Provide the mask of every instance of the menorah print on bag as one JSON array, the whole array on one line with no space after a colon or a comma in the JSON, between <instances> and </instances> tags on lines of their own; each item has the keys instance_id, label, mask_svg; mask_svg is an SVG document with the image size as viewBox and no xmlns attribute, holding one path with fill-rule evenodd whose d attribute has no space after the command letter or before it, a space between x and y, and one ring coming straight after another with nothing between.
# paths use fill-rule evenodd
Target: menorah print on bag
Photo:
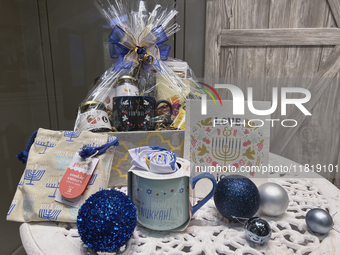
<instances>
[{"instance_id":1,"label":"menorah print on bag","mask_svg":"<svg viewBox=\"0 0 340 255\"><path fill-rule=\"evenodd\" d=\"M108 182L108 180L104 181L102 178L101 183L101 184L99 188L99 191L106 190L103 188L101 188L107 186Z\"/></svg>"},{"instance_id":2,"label":"menorah print on bag","mask_svg":"<svg viewBox=\"0 0 340 255\"><path fill-rule=\"evenodd\" d=\"M63 208L63 205L60 205L58 204L54 206L54 201L51 204L47 203L42 203L39 210L39 218L44 219L50 221L57 221L58 217L61 212ZM54 209L52 208L54 207Z\"/></svg>"},{"instance_id":3,"label":"menorah print on bag","mask_svg":"<svg viewBox=\"0 0 340 255\"><path fill-rule=\"evenodd\" d=\"M18 199L15 198L13 199L8 212L7 215L8 217L10 215L17 204L18 203Z\"/></svg>"},{"instance_id":4,"label":"menorah print on bag","mask_svg":"<svg viewBox=\"0 0 340 255\"><path fill-rule=\"evenodd\" d=\"M8 211L7 220L21 222L53 221L68 222L75 222L79 208L70 209L70 205L78 206L90 196L101 188L107 190L110 177L114 150L109 147L118 146L118 139L106 133L93 133L89 131L55 131L40 128L38 131L33 132L24 150L20 151L17 155L18 160L24 164L22 168L23 172L19 181L11 204L8 204ZM58 193L62 185L63 176L71 164L73 166L82 160L78 154L82 152L84 157L91 156L95 149L99 151L92 160L94 164L92 164L91 175L87 177L86 183L88 187L84 187L80 190L78 199L73 200L60 198ZM83 180L76 178L80 172L71 177L74 180ZM92 147L86 150L83 145ZM59 198L60 202L55 200Z\"/></svg>"},{"instance_id":5,"label":"menorah print on bag","mask_svg":"<svg viewBox=\"0 0 340 255\"><path fill-rule=\"evenodd\" d=\"M61 179L63 175L63 174L59 175L51 175L49 176L46 184L46 188L49 188L54 189L53 195L49 195L48 197L55 198L56 193L59 188L59 186Z\"/></svg>"},{"instance_id":6,"label":"menorah print on bag","mask_svg":"<svg viewBox=\"0 0 340 255\"><path fill-rule=\"evenodd\" d=\"M212 137L212 142L211 151L212 155L215 159L220 160L226 165L227 161L233 161L240 157L241 149L241 139L225 137Z\"/></svg>"},{"instance_id":7,"label":"menorah print on bag","mask_svg":"<svg viewBox=\"0 0 340 255\"><path fill-rule=\"evenodd\" d=\"M26 193L25 195L24 193L23 208L26 213L24 216L25 218L28 217L28 214L31 210L33 206L36 196L36 195L28 193Z\"/></svg>"},{"instance_id":8,"label":"menorah print on bag","mask_svg":"<svg viewBox=\"0 0 340 255\"><path fill-rule=\"evenodd\" d=\"M57 139L55 137L48 135L38 135L35 140L35 144L40 146L44 147L44 151L43 152L39 152L39 154L45 154L47 148L52 148L56 146L57 144Z\"/></svg>"},{"instance_id":9,"label":"menorah print on bag","mask_svg":"<svg viewBox=\"0 0 340 255\"><path fill-rule=\"evenodd\" d=\"M112 158L109 160L105 160L104 166L107 171L109 172L111 170L112 164L113 159Z\"/></svg>"},{"instance_id":10,"label":"menorah print on bag","mask_svg":"<svg viewBox=\"0 0 340 255\"><path fill-rule=\"evenodd\" d=\"M83 131L64 131L64 137L68 137L69 139L65 141L72 142L73 142L75 141L71 139L76 138L78 138L82 132Z\"/></svg>"},{"instance_id":11,"label":"menorah print on bag","mask_svg":"<svg viewBox=\"0 0 340 255\"><path fill-rule=\"evenodd\" d=\"M68 165L69 165L72 160L72 159L76 152L75 151L63 150L59 150L56 155L55 160L55 162L61 167L57 168L58 171L62 171L66 170ZM64 169L65 165L67 167Z\"/></svg>"},{"instance_id":12,"label":"menorah print on bag","mask_svg":"<svg viewBox=\"0 0 340 255\"><path fill-rule=\"evenodd\" d=\"M81 206L77 207L70 207L69 211L71 216L75 217L74 218L73 221L76 221L77 219L78 213Z\"/></svg>"},{"instance_id":13,"label":"menorah print on bag","mask_svg":"<svg viewBox=\"0 0 340 255\"><path fill-rule=\"evenodd\" d=\"M96 137L86 137L84 143L85 146L94 147L98 147L103 145L107 143L109 139L107 139Z\"/></svg>"},{"instance_id":14,"label":"menorah print on bag","mask_svg":"<svg viewBox=\"0 0 340 255\"><path fill-rule=\"evenodd\" d=\"M36 163L37 164L27 164L27 166L25 172L24 180L28 180L30 182L26 182L25 185L33 185L35 184L31 182L35 182L40 181L46 171L47 167L47 165L44 165Z\"/></svg>"},{"instance_id":15,"label":"menorah print on bag","mask_svg":"<svg viewBox=\"0 0 340 255\"><path fill-rule=\"evenodd\" d=\"M109 143L112 142L117 139L115 136L108 136L107 142Z\"/></svg>"},{"instance_id":16,"label":"menorah print on bag","mask_svg":"<svg viewBox=\"0 0 340 255\"><path fill-rule=\"evenodd\" d=\"M90 181L88 185L93 185L95 182L98 175L98 173L94 173L96 174L93 174Z\"/></svg>"},{"instance_id":17,"label":"menorah print on bag","mask_svg":"<svg viewBox=\"0 0 340 255\"><path fill-rule=\"evenodd\" d=\"M94 184L97 178L98 174L98 172L94 172L92 175L92 176L89 182L88 186L89 186L95 185ZM86 191L87 190L88 190L89 187L87 187Z\"/></svg>"}]
</instances>

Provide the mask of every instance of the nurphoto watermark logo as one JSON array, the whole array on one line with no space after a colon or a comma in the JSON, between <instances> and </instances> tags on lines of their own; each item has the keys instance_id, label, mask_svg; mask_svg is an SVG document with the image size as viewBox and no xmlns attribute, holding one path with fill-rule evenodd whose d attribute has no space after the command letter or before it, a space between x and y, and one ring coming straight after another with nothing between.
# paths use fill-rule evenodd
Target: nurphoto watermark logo
<instances>
[{"instance_id":1,"label":"nurphoto watermark logo","mask_svg":"<svg viewBox=\"0 0 340 255\"><path fill-rule=\"evenodd\" d=\"M306 103L311 99L311 95L310 91L304 88L292 87L282 87L280 91L281 98L281 116L287 116L287 105L294 105L306 116L311 116L312 114L302 105ZM245 98L241 89L234 85L226 84L215 84L215 89L227 89L231 92L233 99L233 115L239 115L241 116L245 114ZM255 115L262 116L270 115L276 111L278 106L278 87L272 87L272 103L270 109L262 110L255 109L253 102L253 88L248 86L247 93L247 105L250 112ZM213 128L217 125L224 125L228 124L232 126L234 124L255 127L260 127L264 125L264 120L260 119L243 120L244 123L236 122L232 119L228 118L215 118L213 122ZM296 127L299 123L294 119L264 119L271 123L271 127L274 127L275 122L280 122L283 127ZM201 88L206 94L202 94L201 107L201 115L207 115L207 97L207 93L213 100L216 106L217 105L216 101L211 92L204 88ZM222 107L222 101L216 90L212 87L204 83L199 83L211 90L218 98ZM287 98L287 93L296 93L303 94L304 98Z\"/></svg>"}]
</instances>

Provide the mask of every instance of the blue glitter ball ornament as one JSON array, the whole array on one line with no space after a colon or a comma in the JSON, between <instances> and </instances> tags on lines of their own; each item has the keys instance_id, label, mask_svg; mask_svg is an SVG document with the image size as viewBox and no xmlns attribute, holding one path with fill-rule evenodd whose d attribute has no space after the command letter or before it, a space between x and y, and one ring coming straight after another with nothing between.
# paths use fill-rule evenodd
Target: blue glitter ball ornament
<instances>
[{"instance_id":1,"label":"blue glitter ball ornament","mask_svg":"<svg viewBox=\"0 0 340 255\"><path fill-rule=\"evenodd\" d=\"M90 196L81 207L78 213L77 222L78 232L83 242L92 250L98 252L113 252L119 250L130 238L137 224L136 209L131 199L122 192L113 189L111 190L102 190Z\"/></svg>"},{"instance_id":2,"label":"blue glitter ball ornament","mask_svg":"<svg viewBox=\"0 0 340 255\"><path fill-rule=\"evenodd\" d=\"M225 217L232 221L237 221L236 217L237 218L250 218L258 211L260 204L260 197L259 192L256 186L250 179L240 175L230 175L220 180L217 185L216 191L214 195L214 199L215 205L218 211Z\"/></svg>"}]
</instances>

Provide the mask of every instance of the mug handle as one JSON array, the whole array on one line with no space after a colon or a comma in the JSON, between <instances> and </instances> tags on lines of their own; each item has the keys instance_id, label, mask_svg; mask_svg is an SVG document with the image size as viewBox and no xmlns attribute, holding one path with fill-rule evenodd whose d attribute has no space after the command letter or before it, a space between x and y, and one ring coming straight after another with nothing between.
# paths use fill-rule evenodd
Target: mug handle
<instances>
[{"instance_id":1,"label":"mug handle","mask_svg":"<svg viewBox=\"0 0 340 255\"><path fill-rule=\"evenodd\" d=\"M156 108L158 108L158 105L162 103L164 103L168 105L170 109L170 115L166 123L172 122L171 121L171 117L173 113L173 109L171 103L169 101L165 100L160 100L156 102Z\"/></svg>"},{"instance_id":2,"label":"mug handle","mask_svg":"<svg viewBox=\"0 0 340 255\"><path fill-rule=\"evenodd\" d=\"M214 194L216 190L216 186L217 184L215 178L212 174L208 173L203 173L195 177L193 177L192 182L192 189L194 189L197 182L201 179L206 178L210 180L212 182L213 186L213 187L209 194L200 202L194 206L192 208L192 215L206 203Z\"/></svg>"}]
</instances>

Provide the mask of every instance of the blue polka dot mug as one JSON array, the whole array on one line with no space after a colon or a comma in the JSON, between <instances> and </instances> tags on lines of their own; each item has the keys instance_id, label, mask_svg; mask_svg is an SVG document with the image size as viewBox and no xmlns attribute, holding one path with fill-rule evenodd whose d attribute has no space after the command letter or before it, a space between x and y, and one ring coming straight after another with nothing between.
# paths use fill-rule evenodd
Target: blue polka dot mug
<instances>
[{"instance_id":1,"label":"blue polka dot mug","mask_svg":"<svg viewBox=\"0 0 340 255\"><path fill-rule=\"evenodd\" d=\"M140 224L150 229L162 231L169 230L183 230L189 223L191 216L209 200L214 194L216 187L216 181L213 175L208 173L204 173L190 179L190 162L181 158L177 158L177 163L179 167L178 171L174 173L164 174L157 174L141 170L134 166L129 170L128 191L129 195L137 209L137 219ZM209 194L198 204L192 206L192 194L196 184L199 180L207 177L212 182L213 187Z\"/></svg>"}]
</instances>

